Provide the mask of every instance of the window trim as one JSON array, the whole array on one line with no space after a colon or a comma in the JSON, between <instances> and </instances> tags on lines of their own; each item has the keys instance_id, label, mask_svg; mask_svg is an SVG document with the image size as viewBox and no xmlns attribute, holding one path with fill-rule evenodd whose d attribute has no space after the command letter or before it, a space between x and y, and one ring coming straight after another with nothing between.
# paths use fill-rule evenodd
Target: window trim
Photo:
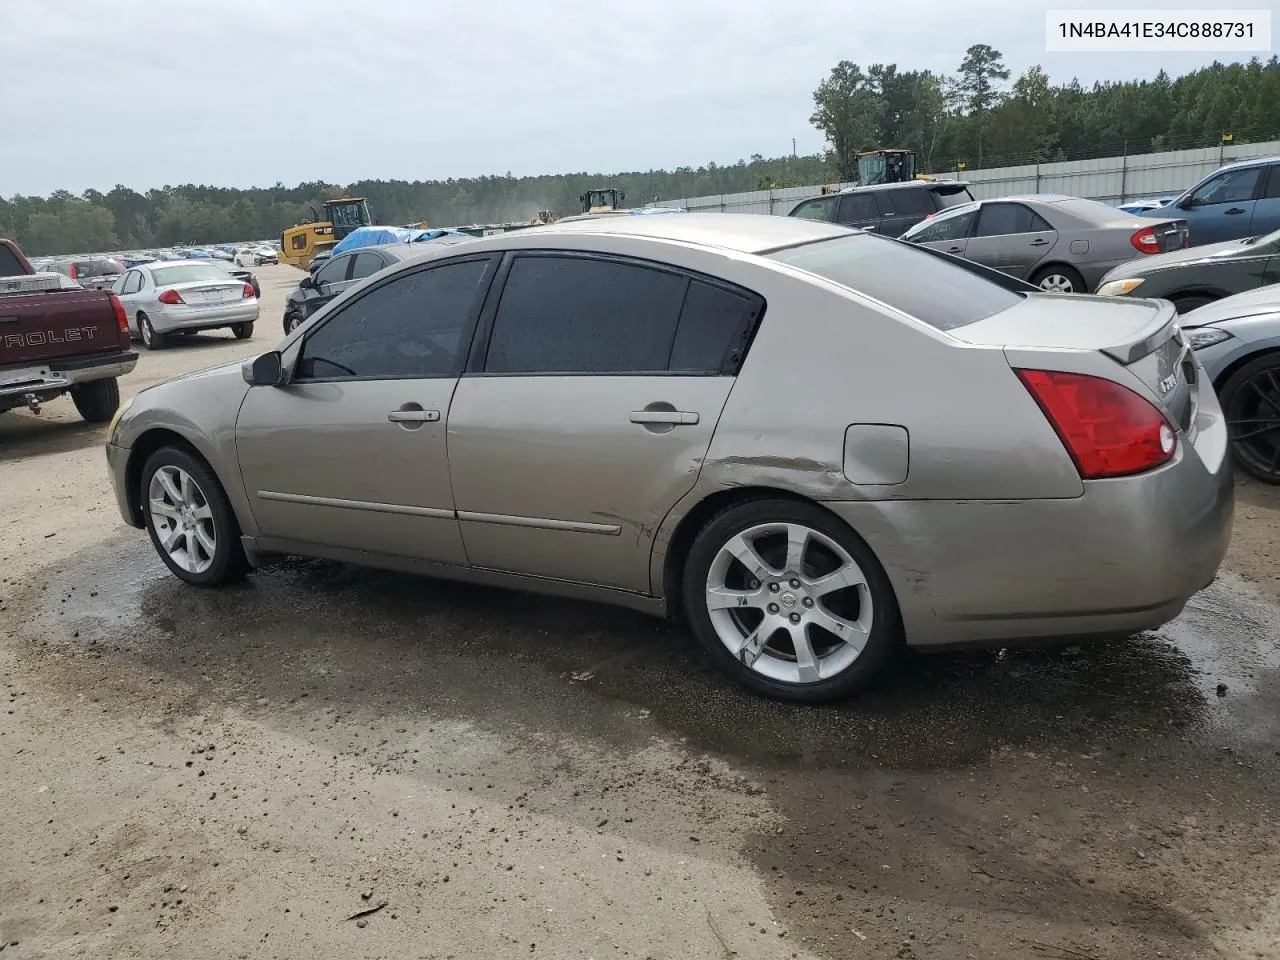
<instances>
[{"instance_id":1,"label":"window trim","mask_svg":"<svg viewBox=\"0 0 1280 960\"><path fill-rule=\"evenodd\" d=\"M736 377L747 357L767 310L767 301L761 294L735 283L691 269L641 257L574 249L539 248L506 251L490 286L476 329L471 351L461 376L469 378L592 377ZM492 336L494 323L511 269L516 260L526 257L591 260L609 262L667 273L686 281L685 298L691 281L698 281L755 302L757 306L748 328L740 355L735 363L727 355L717 371L674 371L670 370L630 371L491 372L484 369Z\"/></svg>"},{"instance_id":2,"label":"window trim","mask_svg":"<svg viewBox=\"0 0 1280 960\"><path fill-rule=\"evenodd\" d=\"M293 375L288 384L346 383L374 381L425 380L457 379L465 374L467 363L473 349L478 326L477 320L492 288L498 256L493 253L477 253L416 264L410 269L394 271L386 277L375 274L376 279L337 309L332 309L301 337L294 346L297 352ZM475 261L486 262L486 268L481 278L476 298L471 307L468 321L470 329L464 332L462 339L466 344L460 369L450 373L435 375L303 377L295 372L304 360L307 342L335 319L365 298L398 279L440 268ZM336 298L324 307L335 302Z\"/></svg>"}]
</instances>

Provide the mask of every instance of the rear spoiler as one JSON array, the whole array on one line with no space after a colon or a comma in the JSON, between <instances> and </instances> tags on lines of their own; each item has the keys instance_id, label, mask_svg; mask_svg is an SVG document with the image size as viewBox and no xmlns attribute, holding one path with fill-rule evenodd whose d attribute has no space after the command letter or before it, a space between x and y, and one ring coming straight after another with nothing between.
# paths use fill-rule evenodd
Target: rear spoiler
<instances>
[{"instance_id":1,"label":"rear spoiler","mask_svg":"<svg viewBox=\"0 0 1280 960\"><path fill-rule=\"evenodd\" d=\"M1100 351L1127 366L1138 361L1152 352L1174 336L1181 339L1176 308L1169 300L1147 298L1147 302L1158 309L1150 325L1144 329L1140 336L1126 344L1104 348Z\"/></svg>"}]
</instances>

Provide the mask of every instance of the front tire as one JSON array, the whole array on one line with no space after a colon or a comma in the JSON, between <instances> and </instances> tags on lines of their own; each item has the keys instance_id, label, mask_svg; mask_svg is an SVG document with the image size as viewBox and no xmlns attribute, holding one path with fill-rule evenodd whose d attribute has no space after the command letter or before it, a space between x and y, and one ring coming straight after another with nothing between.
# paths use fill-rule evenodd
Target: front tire
<instances>
[{"instance_id":1,"label":"front tire","mask_svg":"<svg viewBox=\"0 0 1280 960\"><path fill-rule=\"evenodd\" d=\"M817 505L785 499L763 498L727 508L708 522L693 543L685 567L682 605L693 631L713 661L725 672L750 689L778 699L814 703L843 699L868 684L889 662L901 639L900 616L892 587L873 553L847 525Z\"/></svg>"},{"instance_id":2,"label":"front tire","mask_svg":"<svg viewBox=\"0 0 1280 960\"><path fill-rule=\"evenodd\" d=\"M1171 299L1178 315L1185 315L1191 311L1208 304L1214 302L1214 298L1202 295L1190 295Z\"/></svg>"},{"instance_id":3,"label":"front tire","mask_svg":"<svg viewBox=\"0 0 1280 960\"><path fill-rule=\"evenodd\" d=\"M1045 292L1068 294L1084 294L1089 292L1081 274L1072 267L1064 265L1054 265L1040 269L1033 275L1030 282Z\"/></svg>"},{"instance_id":4,"label":"front tire","mask_svg":"<svg viewBox=\"0 0 1280 960\"><path fill-rule=\"evenodd\" d=\"M144 313L139 313L138 318L139 335L142 343L147 349L152 350L162 349L166 344L163 336L156 332L149 317Z\"/></svg>"},{"instance_id":5,"label":"front tire","mask_svg":"<svg viewBox=\"0 0 1280 960\"><path fill-rule=\"evenodd\" d=\"M240 528L221 484L205 462L181 447L165 446L153 453L143 466L139 494L146 526L156 551L169 570L185 582L200 586L215 586L241 579L249 566L240 542Z\"/></svg>"},{"instance_id":6,"label":"front tire","mask_svg":"<svg viewBox=\"0 0 1280 960\"><path fill-rule=\"evenodd\" d=\"M120 401L118 382L117 378L107 378L74 385L70 389L70 395L77 410L85 421L91 423L105 423L110 421L119 407Z\"/></svg>"},{"instance_id":7,"label":"front tire","mask_svg":"<svg viewBox=\"0 0 1280 960\"><path fill-rule=\"evenodd\" d=\"M1239 369L1224 383L1220 392L1221 405L1226 417L1235 461L1249 474L1265 483L1280 484L1280 353L1271 353L1252 360Z\"/></svg>"},{"instance_id":8,"label":"front tire","mask_svg":"<svg viewBox=\"0 0 1280 960\"><path fill-rule=\"evenodd\" d=\"M234 325L230 328L235 338L239 340L248 339L252 337L254 326L254 322L245 322Z\"/></svg>"}]
</instances>

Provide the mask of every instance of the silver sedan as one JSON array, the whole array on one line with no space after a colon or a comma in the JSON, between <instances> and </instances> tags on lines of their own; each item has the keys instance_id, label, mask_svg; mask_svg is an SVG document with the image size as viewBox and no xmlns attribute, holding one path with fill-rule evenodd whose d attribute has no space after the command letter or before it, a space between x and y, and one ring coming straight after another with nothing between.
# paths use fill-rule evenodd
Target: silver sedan
<instances>
[{"instance_id":1,"label":"silver sedan","mask_svg":"<svg viewBox=\"0 0 1280 960\"><path fill-rule=\"evenodd\" d=\"M773 696L816 702L846 695L875 676L901 642L922 647L1131 632L1163 624L1214 577L1228 542L1233 502L1224 417L1166 303L1044 295L964 262L838 226L782 217L693 214L677 217L614 217L537 227L435 250L390 267L329 303L270 353L141 391L108 430L108 465L125 522L145 530L173 575L198 586L226 583L280 554L300 554L622 604L660 615L681 612L716 664L748 687Z\"/></svg>"},{"instance_id":2,"label":"silver sedan","mask_svg":"<svg viewBox=\"0 0 1280 960\"><path fill-rule=\"evenodd\" d=\"M1190 242L1186 221L1172 218L1162 221L1140 218L1095 201L1048 194L1002 198L957 206L917 224L902 235L903 240L924 245L989 266L1025 280L1051 293L1086 293L1094 290L1104 275L1115 266L1143 256L1183 248Z\"/></svg>"},{"instance_id":3,"label":"silver sedan","mask_svg":"<svg viewBox=\"0 0 1280 960\"><path fill-rule=\"evenodd\" d=\"M150 350L165 346L167 335L228 327L237 339L246 339L252 336L261 305L252 285L232 277L222 264L194 261L146 263L130 269L117 280L112 288L123 304L131 332Z\"/></svg>"}]
</instances>

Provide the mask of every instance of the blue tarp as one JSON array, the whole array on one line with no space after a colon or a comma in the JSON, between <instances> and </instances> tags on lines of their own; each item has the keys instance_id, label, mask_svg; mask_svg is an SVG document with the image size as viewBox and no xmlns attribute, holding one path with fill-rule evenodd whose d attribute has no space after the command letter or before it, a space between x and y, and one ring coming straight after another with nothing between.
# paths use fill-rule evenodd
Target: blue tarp
<instances>
[{"instance_id":1,"label":"blue tarp","mask_svg":"<svg viewBox=\"0 0 1280 960\"><path fill-rule=\"evenodd\" d=\"M364 247L389 244L416 242L433 239L441 235L457 233L458 231L443 229L430 229L424 230L390 226L367 226L358 228L338 243L332 250L332 254L336 255L349 250Z\"/></svg>"}]
</instances>

